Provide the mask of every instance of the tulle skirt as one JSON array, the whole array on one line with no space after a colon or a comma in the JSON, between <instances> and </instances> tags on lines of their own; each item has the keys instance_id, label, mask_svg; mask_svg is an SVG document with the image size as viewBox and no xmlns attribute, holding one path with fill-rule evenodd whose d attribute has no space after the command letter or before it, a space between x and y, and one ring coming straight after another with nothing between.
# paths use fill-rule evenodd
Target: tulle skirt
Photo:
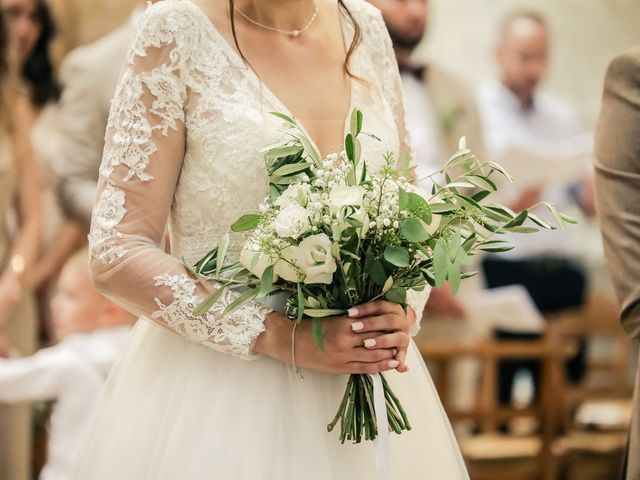
<instances>
[{"instance_id":1,"label":"tulle skirt","mask_svg":"<svg viewBox=\"0 0 640 480\"><path fill-rule=\"evenodd\" d=\"M200 346L145 319L136 324L128 353L116 366L108 381L89 436L79 456L73 480L201 480L207 479L252 480L345 480L376 479L376 453L374 443L340 444L337 432L327 433L327 423L333 418L343 394L347 377L303 371L304 380L300 380L287 365L261 355L256 361L241 360ZM391 433L391 479L396 480L422 479L445 480L469 479L451 428L425 366L413 342L406 360L412 369L407 373L390 372L385 375L409 415L413 429L400 435Z\"/></svg>"}]
</instances>

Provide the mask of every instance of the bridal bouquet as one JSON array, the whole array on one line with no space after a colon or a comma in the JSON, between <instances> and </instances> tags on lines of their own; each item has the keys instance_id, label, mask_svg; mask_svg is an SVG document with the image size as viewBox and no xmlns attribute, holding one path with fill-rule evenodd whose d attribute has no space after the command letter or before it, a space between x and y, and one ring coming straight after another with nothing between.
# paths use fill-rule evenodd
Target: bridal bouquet
<instances>
[{"instance_id":1,"label":"bridal bouquet","mask_svg":"<svg viewBox=\"0 0 640 480\"><path fill-rule=\"evenodd\" d=\"M535 232L537 227L523 225L526 220L549 230L573 220L557 211L552 205L544 204L556 219L553 224L526 210L517 213L504 206L486 201L498 189L492 178L497 175L510 177L498 164L478 161L461 139L459 149L432 178L433 188L428 193L407 181L411 173L406 160L399 162L391 152L376 161L384 166L373 172L369 167L374 160L362 155L360 140L364 134L362 113L354 109L342 153L321 158L294 118L275 112L285 123L286 140L263 150L270 182L270 193L255 212L240 217L231 227L234 232L248 232L239 263L224 264L229 238L226 234L214 249L192 267L194 274L218 282L221 286L195 310L197 314L205 312L216 302L225 289L240 289L240 296L224 310L229 314L252 300L283 292L287 294L286 313L295 323L310 318L317 348L323 349L322 318L344 314L352 306L379 299L407 306L407 292L423 290L427 285L439 287L448 281L453 291L457 290L461 279L475 273L463 271L477 251L500 252L510 249L498 236L505 232ZM340 441L372 440L378 435L372 378L367 375L352 374L336 416L328 426L330 432L340 421ZM397 433L412 427L400 402L382 376L389 428Z\"/></svg>"}]
</instances>

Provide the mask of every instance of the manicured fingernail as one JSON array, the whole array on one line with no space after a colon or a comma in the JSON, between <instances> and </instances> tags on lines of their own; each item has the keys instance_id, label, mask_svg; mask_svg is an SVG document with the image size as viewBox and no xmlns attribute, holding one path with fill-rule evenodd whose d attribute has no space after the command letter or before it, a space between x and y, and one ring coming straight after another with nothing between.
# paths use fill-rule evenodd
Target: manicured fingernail
<instances>
[{"instance_id":1,"label":"manicured fingernail","mask_svg":"<svg viewBox=\"0 0 640 480\"><path fill-rule=\"evenodd\" d=\"M357 322L352 322L351 327L353 331L358 331L363 329L364 327L364 323L360 321L355 321Z\"/></svg>"},{"instance_id":2,"label":"manicured fingernail","mask_svg":"<svg viewBox=\"0 0 640 480\"><path fill-rule=\"evenodd\" d=\"M397 355L398 351L398 350L394 348L395 349L392 349L393 356Z\"/></svg>"},{"instance_id":3,"label":"manicured fingernail","mask_svg":"<svg viewBox=\"0 0 640 480\"><path fill-rule=\"evenodd\" d=\"M370 348L376 345L376 341L377 340L369 338L371 339L365 339L364 342L364 346L368 348Z\"/></svg>"},{"instance_id":4,"label":"manicured fingernail","mask_svg":"<svg viewBox=\"0 0 640 480\"><path fill-rule=\"evenodd\" d=\"M388 364L389 367L392 368L396 368L399 364L400 362L396 360L390 360Z\"/></svg>"},{"instance_id":5,"label":"manicured fingernail","mask_svg":"<svg viewBox=\"0 0 640 480\"><path fill-rule=\"evenodd\" d=\"M347 314L348 312L348 316L353 317L358 315L358 309L354 307L353 307L349 309L348 308Z\"/></svg>"}]
</instances>

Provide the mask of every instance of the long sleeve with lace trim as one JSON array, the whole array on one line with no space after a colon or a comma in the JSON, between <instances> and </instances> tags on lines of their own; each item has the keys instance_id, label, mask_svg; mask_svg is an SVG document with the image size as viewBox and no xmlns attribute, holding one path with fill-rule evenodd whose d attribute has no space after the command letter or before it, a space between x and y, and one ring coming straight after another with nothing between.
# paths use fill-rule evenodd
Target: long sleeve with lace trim
<instances>
[{"instance_id":1,"label":"long sleeve with lace trim","mask_svg":"<svg viewBox=\"0 0 640 480\"><path fill-rule=\"evenodd\" d=\"M193 35L197 34L189 23L189 15L178 15L159 4L149 7L139 22L138 31L111 107L90 236L91 269L94 282L100 291L135 314L144 315L192 341L221 352L248 359L253 356L252 347L259 334L265 329L264 320L270 310L256 303L247 304L227 317L222 312L238 295L226 291L208 313L197 316L193 315L194 308L217 286L213 283L196 281L179 260L164 252L160 247L185 153L186 134L185 123L189 90L187 82L190 66L189 49L194 49Z\"/></svg>"}]
</instances>

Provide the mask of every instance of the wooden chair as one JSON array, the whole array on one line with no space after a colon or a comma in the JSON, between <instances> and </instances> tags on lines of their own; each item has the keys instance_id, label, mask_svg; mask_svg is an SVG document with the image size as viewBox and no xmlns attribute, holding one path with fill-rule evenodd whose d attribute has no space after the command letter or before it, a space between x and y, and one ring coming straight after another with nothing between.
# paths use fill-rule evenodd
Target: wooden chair
<instances>
[{"instance_id":1,"label":"wooden chair","mask_svg":"<svg viewBox=\"0 0 640 480\"><path fill-rule=\"evenodd\" d=\"M472 420L477 427L478 435L461 439L461 448L473 480L528 479L550 480L554 478L556 467L552 450L553 440L559 429L561 408L558 403L564 387L563 367L565 359L572 353L552 337L545 336L541 340L523 341L497 341L490 338L470 343L454 341L440 341L418 338L417 343L424 359L438 371L434 373L444 407L453 423ZM535 359L542 363L541 387L536 404L526 409L507 408L499 405L497 397L498 362L506 359ZM481 367L477 398L474 406L468 411L455 411L447 394L447 368L461 357L473 357L479 360ZM535 435L524 437L515 437L498 433L498 427L511 419L524 417L537 419L539 427Z\"/></svg>"},{"instance_id":2,"label":"wooden chair","mask_svg":"<svg viewBox=\"0 0 640 480\"><path fill-rule=\"evenodd\" d=\"M573 312L569 312L549 318L550 334L559 342L576 341L586 341L588 345L598 342L609 344L608 355L588 359L585 379L577 385L566 384L561 417L564 433L553 445L553 452L563 477L569 480L605 480L616 478L622 464L631 409L632 387L629 373L630 342L618 322L618 306L613 295L592 292L583 308Z\"/></svg>"}]
</instances>

